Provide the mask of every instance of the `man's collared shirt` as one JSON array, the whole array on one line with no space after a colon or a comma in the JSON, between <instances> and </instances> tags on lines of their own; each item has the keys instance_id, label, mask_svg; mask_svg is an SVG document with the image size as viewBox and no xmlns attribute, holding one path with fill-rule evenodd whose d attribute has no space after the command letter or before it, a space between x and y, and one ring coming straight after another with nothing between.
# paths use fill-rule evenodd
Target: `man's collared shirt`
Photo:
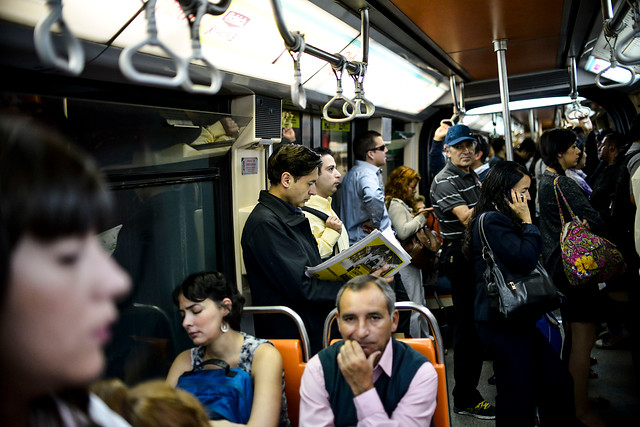
<instances>
[{"instance_id":1,"label":"man's collared shirt","mask_svg":"<svg viewBox=\"0 0 640 427\"><path fill-rule=\"evenodd\" d=\"M337 253L349 247L349 237L345 225L343 224L341 234L326 226L326 222L322 220L315 215L309 212L303 212L310 222L311 230L318 243L318 247L321 258L325 259L334 255L334 250L337 244ZM312 195L309 200L305 205L318 210L330 216L338 216L331 207L332 197L325 198L317 195Z\"/></svg>"},{"instance_id":2,"label":"man's collared shirt","mask_svg":"<svg viewBox=\"0 0 640 427\"><path fill-rule=\"evenodd\" d=\"M444 169L434 178L430 191L430 195L435 214L439 222L442 237L446 240L458 240L462 239L464 235L465 227L458 218L452 211L455 207L465 205L470 209L474 207L477 203L480 190L480 183L474 171L464 172L455 166L449 161Z\"/></svg>"},{"instance_id":3,"label":"man's collared shirt","mask_svg":"<svg viewBox=\"0 0 640 427\"><path fill-rule=\"evenodd\" d=\"M358 420L358 426L428 426L435 410L437 389L437 374L432 364L425 362L418 370L412 380L407 391L389 419L375 387L353 398ZM318 425L329 426L333 425L334 417L325 384L323 368L319 358L316 354L306 365L301 384L300 426L313 426ZM374 384L383 372L390 377L392 372L393 360L392 340L390 338L377 366L373 369L373 380Z\"/></svg>"},{"instance_id":4,"label":"man's collared shirt","mask_svg":"<svg viewBox=\"0 0 640 427\"><path fill-rule=\"evenodd\" d=\"M362 224L368 220L375 228L383 231L392 226L385 204L383 187L381 183L381 172L379 168L365 161L356 160L355 164L344 177L341 190L341 212L340 217L347 229L350 244L355 243L368 235L362 228Z\"/></svg>"}]
</instances>

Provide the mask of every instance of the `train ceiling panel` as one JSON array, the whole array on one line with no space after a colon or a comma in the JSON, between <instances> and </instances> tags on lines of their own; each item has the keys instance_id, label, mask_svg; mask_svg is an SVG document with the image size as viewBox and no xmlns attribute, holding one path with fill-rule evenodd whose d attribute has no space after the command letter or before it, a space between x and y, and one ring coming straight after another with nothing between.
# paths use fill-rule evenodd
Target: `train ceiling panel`
<instances>
[{"instance_id":1,"label":"train ceiling panel","mask_svg":"<svg viewBox=\"0 0 640 427\"><path fill-rule=\"evenodd\" d=\"M562 28L563 2L556 0L542 0L523 2L508 0L443 1L439 0L391 0L395 5L419 28L440 47L462 68L467 71L472 80L483 80L497 78L496 54L493 49L492 40L504 38L508 39L507 64L509 74L521 74L556 68L556 58L561 38Z\"/></svg>"}]
</instances>

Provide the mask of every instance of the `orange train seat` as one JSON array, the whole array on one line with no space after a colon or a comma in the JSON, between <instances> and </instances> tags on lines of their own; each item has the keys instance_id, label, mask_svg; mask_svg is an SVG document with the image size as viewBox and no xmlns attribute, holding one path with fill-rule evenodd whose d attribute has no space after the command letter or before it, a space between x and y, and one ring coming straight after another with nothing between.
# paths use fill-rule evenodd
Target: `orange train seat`
<instances>
[{"instance_id":1,"label":"orange train seat","mask_svg":"<svg viewBox=\"0 0 640 427\"><path fill-rule=\"evenodd\" d=\"M265 314L271 314L284 315L290 318L297 326L299 333L300 339L269 339L269 337L261 337L268 339L276 348L280 352L283 362L283 366L288 415L292 426L297 427L299 423L299 410L301 378L310 354L310 349L309 338L302 320L298 314L290 308L285 306L246 306L243 311L243 315Z\"/></svg>"},{"instance_id":2,"label":"orange train seat","mask_svg":"<svg viewBox=\"0 0 640 427\"><path fill-rule=\"evenodd\" d=\"M276 347L282 356L285 381L285 393L287 401L288 414L292 426L298 426L299 418L300 391L301 378L306 365L303 360L303 350L299 339L270 339L269 341Z\"/></svg>"}]
</instances>

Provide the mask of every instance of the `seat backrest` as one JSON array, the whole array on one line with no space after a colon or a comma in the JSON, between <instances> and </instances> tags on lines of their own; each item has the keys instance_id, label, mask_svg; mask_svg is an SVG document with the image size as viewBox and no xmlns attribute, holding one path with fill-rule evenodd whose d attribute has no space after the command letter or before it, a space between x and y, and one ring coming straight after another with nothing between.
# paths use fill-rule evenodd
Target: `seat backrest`
<instances>
[{"instance_id":1,"label":"seat backrest","mask_svg":"<svg viewBox=\"0 0 640 427\"><path fill-rule=\"evenodd\" d=\"M446 384L446 375L444 363L436 363L436 356L433 340L429 338L403 339L398 340L406 343L429 359L434 367L438 376L437 403L433 418L433 423L435 427L449 427L449 419L448 396Z\"/></svg>"},{"instance_id":2,"label":"seat backrest","mask_svg":"<svg viewBox=\"0 0 640 427\"><path fill-rule=\"evenodd\" d=\"M287 400L288 414L293 427L298 427L299 415L300 390L301 378L306 365L303 361L303 350L299 339L270 339L269 341L276 347L282 356L285 381L285 393Z\"/></svg>"},{"instance_id":3,"label":"seat backrest","mask_svg":"<svg viewBox=\"0 0 640 427\"><path fill-rule=\"evenodd\" d=\"M448 395L447 388L445 367L443 363L436 363L436 354L433 340L429 338L418 338L414 339L402 338L397 340L409 345L415 350L427 357L434 367L438 377L437 396L437 403L433 417L433 425L436 427L449 427L449 418ZM331 343L332 345L340 339L333 339Z\"/></svg>"}]
</instances>

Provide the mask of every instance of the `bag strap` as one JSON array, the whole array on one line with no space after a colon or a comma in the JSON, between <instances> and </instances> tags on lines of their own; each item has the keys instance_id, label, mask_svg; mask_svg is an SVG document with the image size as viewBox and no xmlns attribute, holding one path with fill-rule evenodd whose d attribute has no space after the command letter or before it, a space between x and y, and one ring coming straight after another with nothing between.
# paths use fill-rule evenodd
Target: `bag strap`
<instances>
[{"instance_id":1,"label":"bag strap","mask_svg":"<svg viewBox=\"0 0 640 427\"><path fill-rule=\"evenodd\" d=\"M560 218L563 226L563 228L566 222L562 210L559 199L558 193L560 193L565 204L570 214L573 221L579 221L579 220L571 208L562 191L558 184L559 180L559 175L554 180L554 190L559 211Z\"/></svg>"},{"instance_id":2,"label":"bag strap","mask_svg":"<svg viewBox=\"0 0 640 427\"><path fill-rule=\"evenodd\" d=\"M311 207L305 206L304 205L301 209L314 215L321 219L325 223L329 217L330 216L321 211Z\"/></svg>"},{"instance_id":3,"label":"bag strap","mask_svg":"<svg viewBox=\"0 0 640 427\"><path fill-rule=\"evenodd\" d=\"M234 377L237 373L236 371L232 371L228 363L221 359L209 359L202 362L195 367L194 370L202 369L206 365L214 365L226 370L225 371L225 375L228 377Z\"/></svg>"},{"instance_id":4,"label":"bag strap","mask_svg":"<svg viewBox=\"0 0 640 427\"><path fill-rule=\"evenodd\" d=\"M484 212L478 219L478 227L481 240L483 246L482 255L484 260L489 263L490 262L495 265L495 260L493 252L486 237L484 226L484 219L488 212Z\"/></svg>"}]
</instances>

